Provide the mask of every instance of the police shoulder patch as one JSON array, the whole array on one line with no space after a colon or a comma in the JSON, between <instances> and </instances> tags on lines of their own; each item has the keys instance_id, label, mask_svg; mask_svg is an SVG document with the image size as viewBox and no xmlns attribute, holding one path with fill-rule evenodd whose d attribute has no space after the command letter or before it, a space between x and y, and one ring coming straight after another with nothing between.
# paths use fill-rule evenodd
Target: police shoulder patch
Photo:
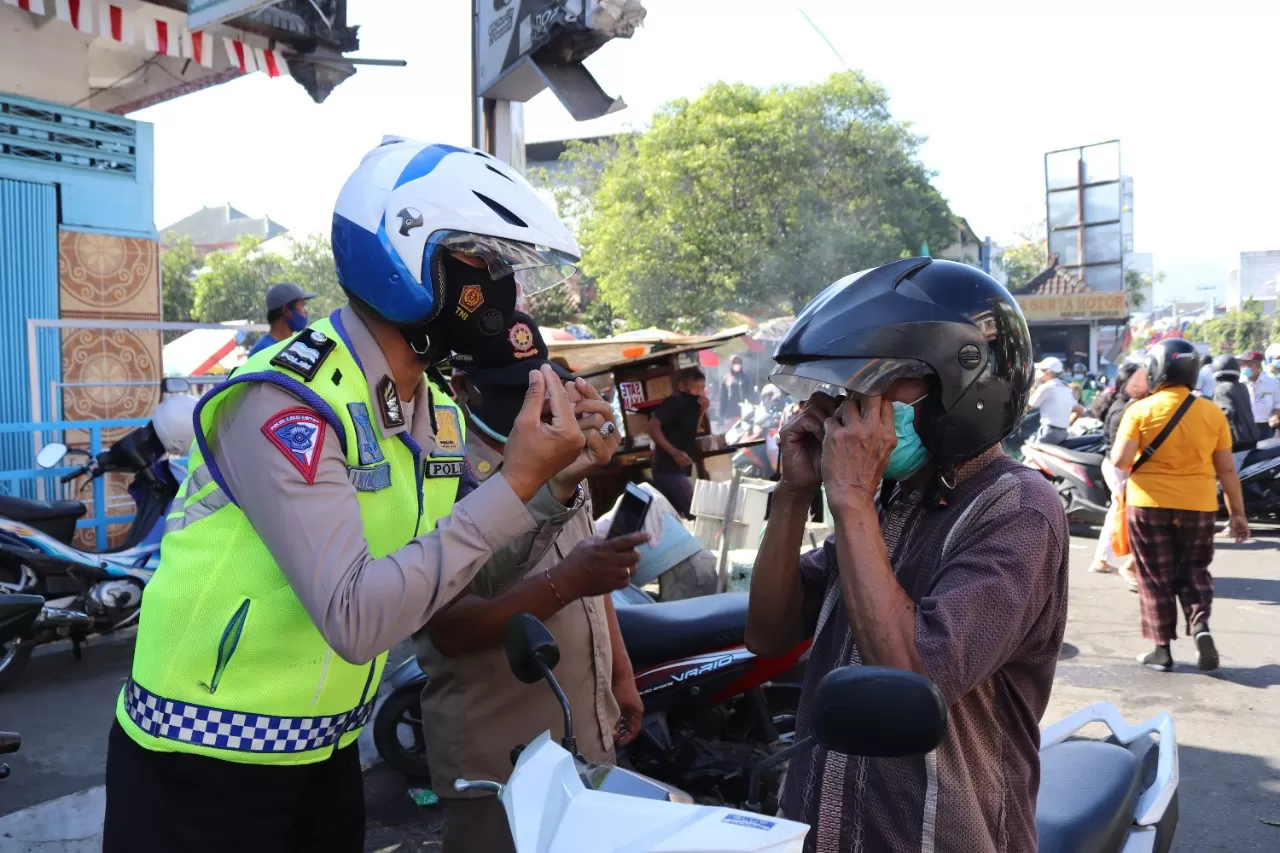
<instances>
[{"instance_id":1,"label":"police shoulder patch","mask_svg":"<svg viewBox=\"0 0 1280 853\"><path fill-rule=\"evenodd\" d=\"M335 342L323 333L307 328L301 332L271 360L270 364L283 368L297 374L308 381L314 378L320 366L336 346Z\"/></svg>"},{"instance_id":2,"label":"police shoulder patch","mask_svg":"<svg viewBox=\"0 0 1280 853\"><path fill-rule=\"evenodd\" d=\"M321 416L312 410L300 407L283 410L268 419L261 428L266 438L285 455L309 484L314 484L327 425Z\"/></svg>"}]
</instances>

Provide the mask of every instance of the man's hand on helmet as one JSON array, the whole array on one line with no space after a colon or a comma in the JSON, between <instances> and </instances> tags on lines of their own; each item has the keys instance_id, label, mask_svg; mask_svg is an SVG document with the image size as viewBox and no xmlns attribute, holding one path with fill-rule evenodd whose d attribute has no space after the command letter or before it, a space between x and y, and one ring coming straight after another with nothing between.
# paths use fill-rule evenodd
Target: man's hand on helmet
<instances>
[{"instance_id":1,"label":"man's hand on helmet","mask_svg":"<svg viewBox=\"0 0 1280 853\"><path fill-rule=\"evenodd\" d=\"M836 400L820 392L812 395L798 414L791 418L783 428L779 436L781 467L781 485L796 491L813 493L823 484L822 459L825 422L836 411Z\"/></svg>"},{"instance_id":2,"label":"man's hand on helmet","mask_svg":"<svg viewBox=\"0 0 1280 853\"><path fill-rule=\"evenodd\" d=\"M581 454L586 442L563 384L549 365L544 365L540 370L531 372L528 391L505 448L503 475L522 502L528 502L547 481L571 463ZM549 422L544 422L542 413L545 400L550 402L551 416Z\"/></svg>"},{"instance_id":3,"label":"man's hand on helmet","mask_svg":"<svg viewBox=\"0 0 1280 853\"><path fill-rule=\"evenodd\" d=\"M889 395L862 398L861 403L853 398L845 399L826 422L821 453L822 480L827 484L827 500L834 513L839 513L841 508L855 504L871 506L883 479L888 460L897 442L894 424L894 407Z\"/></svg>"}]
</instances>

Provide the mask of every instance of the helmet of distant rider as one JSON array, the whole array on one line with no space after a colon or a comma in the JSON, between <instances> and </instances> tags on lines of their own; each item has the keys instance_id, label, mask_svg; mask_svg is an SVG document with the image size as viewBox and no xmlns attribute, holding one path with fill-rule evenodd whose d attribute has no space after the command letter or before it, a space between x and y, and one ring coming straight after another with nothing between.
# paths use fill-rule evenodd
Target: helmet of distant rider
<instances>
[{"instance_id":1,"label":"helmet of distant rider","mask_svg":"<svg viewBox=\"0 0 1280 853\"><path fill-rule=\"evenodd\" d=\"M1221 354L1213 359L1211 366L1212 373L1216 380L1238 381L1240 374L1240 365L1238 359L1229 354Z\"/></svg>"},{"instance_id":2,"label":"helmet of distant rider","mask_svg":"<svg viewBox=\"0 0 1280 853\"><path fill-rule=\"evenodd\" d=\"M1020 424L1032 389L1033 369L1031 338L1023 315L1011 293L983 271L964 264L922 257L902 260L846 277L832 284L810 302L778 346L774 357L778 366L769 381L802 400L819 390L829 394L881 395L899 378L927 378L930 389L920 408L915 426L926 449L938 458L955 463L973 458L1000 442Z\"/></svg>"},{"instance_id":3,"label":"helmet of distant rider","mask_svg":"<svg viewBox=\"0 0 1280 853\"><path fill-rule=\"evenodd\" d=\"M1181 338L1169 338L1160 341L1149 349L1147 359L1148 385L1154 391L1162 387L1175 385L1194 390L1198 382L1200 363L1200 356L1191 342Z\"/></svg>"},{"instance_id":4,"label":"helmet of distant rider","mask_svg":"<svg viewBox=\"0 0 1280 853\"><path fill-rule=\"evenodd\" d=\"M198 400L190 395L176 394L167 396L153 412L151 421L153 429L169 455L176 457L187 456L194 438L194 423L193 418Z\"/></svg>"},{"instance_id":5,"label":"helmet of distant rider","mask_svg":"<svg viewBox=\"0 0 1280 853\"><path fill-rule=\"evenodd\" d=\"M430 340L433 325L447 304L462 305L468 314L484 301L483 288L492 282L519 294L502 312L508 316L518 301L564 282L574 271L581 252L574 237L516 170L489 154L473 149L386 136L381 144L366 155L340 191L333 215L332 244L338 280L352 301L401 330L417 352ZM510 317L493 318L494 330L505 330ZM481 289L464 294L467 283L479 283Z\"/></svg>"}]
</instances>

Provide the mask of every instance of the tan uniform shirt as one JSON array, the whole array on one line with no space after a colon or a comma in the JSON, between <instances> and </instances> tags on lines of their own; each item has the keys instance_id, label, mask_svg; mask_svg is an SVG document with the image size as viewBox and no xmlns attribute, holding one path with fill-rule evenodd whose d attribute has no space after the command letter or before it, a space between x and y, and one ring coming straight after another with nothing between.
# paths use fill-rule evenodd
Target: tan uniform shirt
<instances>
[{"instance_id":1,"label":"tan uniform shirt","mask_svg":"<svg viewBox=\"0 0 1280 853\"><path fill-rule=\"evenodd\" d=\"M515 745L526 744L548 729L557 741L563 736L563 714L555 697L546 683L522 684L512 675L502 646L454 657L441 655L423 632L414 637L418 660L430 679L423 691L423 718L427 753L436 792L445 797L458 797L451 786L456 778L506 782L512 770L510 752ZM570 703L580 751L589 762L612 760L613 736L620 712L612 691L613 657L604 597L576 599L545 621L562 652L555 674ZM544 556L526 562L524 577L533 577L558 564L583 539L594 535L589 505L573 515ZM467 456L484 489L498 477L503 458L472 433L467 440Z\"/></svg>"},{"instance_id":2,"label":"tan uniform shirt","mask_svg":"<svg viewBox=\"0 0 1280 853\"><path fill-rule=\"evenodd\" d=\"M355 488L349 479L346 461L336 437L323 441L314 483L308 483L294 463L263 434L262 425L282 410L299 407L300 400L281 387L267 383L255 383L221 414L208 435L212 454L236 500L327 642L343 658L354 663L365 663L410 636L442 605L452 600L487 563L489 575L507 579L528 557L536 539L549 540L573 512L557 503L545 486L526 507L502 477L495 477L459 500L435 529L382 558L373 560L366 541ZM372 389L392 372L371 333L349 306L341 310L341 320L365 375L349 381L366 381ZM387 425L377 405L375 419L385 437L408 431L428 455L436 446L428 411L431 393L425 379L420 380L412 401L402 401L404 426Z\"/></svg>"}]
</instances>

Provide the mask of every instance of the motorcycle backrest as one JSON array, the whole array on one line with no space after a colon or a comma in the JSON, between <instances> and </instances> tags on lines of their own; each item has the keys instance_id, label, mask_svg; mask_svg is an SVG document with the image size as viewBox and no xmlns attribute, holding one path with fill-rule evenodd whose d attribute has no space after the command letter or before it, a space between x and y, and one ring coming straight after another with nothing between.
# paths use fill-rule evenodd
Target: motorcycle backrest
<instances>
[{"instance_id":1,"label":"motorcycle backrest","mask_svg":"<svg viewBox=\"0 0 1280 853\"><path fill-rule=\"evenodd\" d=\"M548 670L554 669L559 662L560 652L551 633L537 618L527 612L515 614L507 623L504 630L504 645L509 665L514 675L523 683L532 684L543 679L543 665Z\"/></svg>"},{"instance_id":2,"label":"motorcycle backrest","mask_svg":"<svg viewBox=\"0 0 1280 853\"><path fill-rule=\"evenodd\" d=\"M875 666L848 666L833 670L824 677L816 690L812 710L812 730L815 738L827 749L844 754L877 757L893 757L925 754L936 748L945 736L947 725L947 705L938 688L927 678L915 672Z\"/></svg>"},{"instance_id":3,"label":"motorcycle backrest","mask_svg":"<svg viewBox=\"0 0 1280 853\"><path fill-rule=\"evenodd\" d=\"M0 598L0 643L4 643L19 636L27 629L40 613L45 600L41 596L24 594L2 594Z\"/></svg>"},{"instance_id":4,"label":"motorcycle backrest","mask_svg":"<svg viewBox=\"0 0 1280 853\"><path fill-rule=\"evenodd\" d=\"M51 443L43 446L36 456L36 465L41 468L46 469L54 468L66 456L68 449L66 445L59 443Z\"/></svg>"}]
</instances>

